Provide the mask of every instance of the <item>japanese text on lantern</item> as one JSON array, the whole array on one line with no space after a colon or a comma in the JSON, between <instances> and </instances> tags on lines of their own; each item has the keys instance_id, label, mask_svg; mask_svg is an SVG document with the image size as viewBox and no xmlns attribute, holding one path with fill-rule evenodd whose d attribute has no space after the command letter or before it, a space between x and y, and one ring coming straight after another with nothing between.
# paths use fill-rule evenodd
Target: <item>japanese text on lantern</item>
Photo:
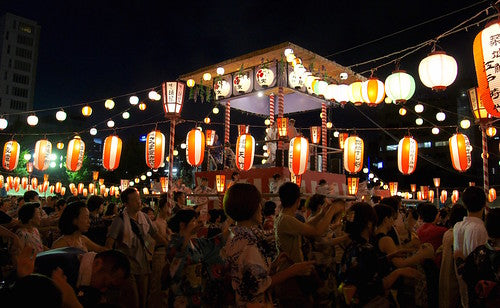
<instances>
[{"instance_id":1,"label":"japanese text on lantern","mask_svg":"<svg viewBox=\"0 0 500 308\"><path fill-rule=\"evenodd\" d=\"M184 84L179 82L178 84L177 82L177 93L181 94L179 95L177 95L176 108L175 112L178 113L180 112L180 109L183 103L184 96L182 94L184 93L184 89L185 85Z\"/></svg>"},{"instance_id":2,"label":"japanese text on lantern","mask_svg":"<svg viewBox=\"0 0 500 308\"><path fill-rule=\"evenodd\" d=\"M244 168L245 162L245 154L246 144L246 140L245 138L245 142L239 142L238 145L237 160L237 164L241 167L239 168Z\"/></svg>"},{"instance_id":3,"label":"japanese text on lantern","mask_svg":"<svg viewBox=\"0 0 500 308\"><path fill-rule=\"evenodd\" d=\"M500 110L500 78L498 78L500 73L500 34L497 33L498 29L497 27L488 27L482 31L482 36L484 61L484 65L491 97L494 103L494 107L497 111Z\"/></svg>"},{"instance_id":4,"label":"japanese text on lantern","mask_svg":"<svg viewBox=\"0 0 500 308\"><path fill-rule=\"evenodd\" d=\"M362 162L363 152L362 154L363 146L363 141L359 138L358 137L355 141L355 148L354 146L355 152L355 169L359 169L363 162L363 160Z\"/></svg>"},{"instance_id":5,"label":"japanese text on lantern","mask_svg":"<svg viewBox=\"0 0 500 308\"><path fill-rule=\"evenodd\" d=\"M155 141L156 135L155 133L151 133L147 135L149 139L147 144L148 144L149 149L148 154L148 161L150 165L154 165L155 163Z\"/></svg>"},{"instance_id":6,"label":"japanese text on lantern","mask_svg":"<svg viewBox=\"0 0 500 308\"><path fill-rule=\"evenodd\" d=\"M176 101L176 85L178 85L174 82L167 82L167 103L175 103Z\"/></svg>"}]
</instances>

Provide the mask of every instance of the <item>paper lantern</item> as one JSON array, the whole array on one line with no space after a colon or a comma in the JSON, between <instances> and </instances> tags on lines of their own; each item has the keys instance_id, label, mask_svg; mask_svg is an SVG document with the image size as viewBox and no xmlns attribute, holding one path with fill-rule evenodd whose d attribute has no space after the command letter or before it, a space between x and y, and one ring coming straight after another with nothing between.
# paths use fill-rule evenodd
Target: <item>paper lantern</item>
<instances>
[{"instance_id":1,"label":"paper lantern","mask_svg":"<svg viewBox=\"0 0 500 308\"><path fill-rule=\"evenodd\" d=\"M147 106L144 102L141 102L138 107L141 111L142 111L146 110Z\"/></svg>"},{"instance_id":2,"label":"paper lantern","mask_svg":"<svg viewBox=\"0 0 500 308\"><path fill-rule=\"evenodd\" d=\"M278 133L279 137L284 138L286 138L288 135L288 118L277 118L277 125Z\"/></svg>"},{"instance_id":3,"label":"paper lantern","mask_svg":"<svg viewBox=\"0 0 500 308\"><path fill-rule=\"evenodd\" d=\"M236 144L236 166L239 170L244 171L250 170L252 168L254 159L255 149L255 141L254 137L249 134L243 134L238 137Z\"/></svg>"},{"instance_id":4,"label":"paper lantern","mask_svg":"<svg viewBox=\"0 0 500 308\"><path fill-rule=\"evenodd\" d=\"M104 195L104 194L106 190L106 186L104 185L100 185L99 189L99 193L102 195Z\"/></svg>"},{"instance_id":5,"label":"paper lantern","mask_svg":"<svg viewBox=\"0 0 500 308\"><path fill-rule=\"evenodd\" d=\"M21 186L25 191L28 185L28 178L26 177L22 177L21 180Z\"/></svg>"},{"instance_id":6,"label":"paper lantern","mask_svg":"<svg viewBox=\"0 0 500 308\"><path fill-rule=\"evenodd\" d=\"M352 177L348 177L347 180L347 184L348 194L351 195L356 195L358 191L359 185L359 178Z\"/></svg>"},{"instance_id":7,"label":"paper lantern","mask_svg":"<svg viewBox=\"0 0 500 308\"><path fill-rule=\"evenodd\" d=\"M3 168L9 171L11 171L18 167L17 166L19 159L20 147L19 143L13 140L12 140L5 143L3 153Z\"/></svg>"},{"instance_id":8,"label":"paper lantern","mask_svg":"<svg viewBox=\"0 0 500 308\"><path fill-rule=\"evenodd\" d=\"M3 188L4 184L4 178L1 174L0 176L0 189Z\"/></svg>"},{"instance_id":9,"label":"paper lantern","mask_svg":"<svg viewBox=\"0 0 500 308\"><path fill-rule=\"evenodd\" d=\"M291 172L290 181L300 187L301 185L301 181L302 175L296 175L292 173Z\"/></svg>"},{"instance_id":10,"label":"paper lantern","mask_svg":"<svg viewBox=\"0 0 500 308\"><path fill-rule=\"evenodd\" d=\"M54 194L55 190L55 189L54 185L50 185L49 188L49 192L50 194Z\"/></svg>"},{"instance_id":11,"label":"paper lantern","mask_svg":"<svg viewBox=\"0 0 500 308\"><path fill-rule=\"evenodd\" d=\"M423 200L424 199L428 199L429 193L429 186L428 186L422 185L424 186L420 186L420 190L422 193Z\"/></svg>"},{"instance_id":12,"label":"paper lantern","mask_svg":"<svg viewBox=\"0 0 500 308\"><path fill-rule=\"evenodd\" d=\"M350 89L348 85L343 84L339 84L335 89L334 96L334 100L343 105L347 103L349 100L349 95Z\"/></svg>"},{"instance_id":13,"label":"paper lantern","mask_svg":"<svg viewBox=\"0 0 500 308\"><path fill-rule=\"evenodd\" d=\"M77 187L78 193L78 194L82 194L83 193L84 185L83 183L79 183Z\"/></svg>"},{"instance_id":14,"label":"paper lantern","mask_svg":"<svg viewBox=\"0 0 500 308\"><path fill-rule=\"evenodd\" d=\"M221 174L217 174L219 175L216 175L216 188L218 193L223 193L225 190L225 175Z\"/></svg>"},{"instance_id":15,"label":"paper lantern","mask_svg":"<svg viewBox=\"0 0 500 308\"><path fill-rule=\"evenodd\" d=\"M34 188L38 186L38 182L37 178L33 177L32 179L31 177L31 186Z\"/></svg>"},{"instance_id":16,"label":"paper lantern","mask_svg":"<svg viewBox=\"0 0 500 308\"><path fill-rule=\"evenodd\" d=\"M418 144L411 136L406 136L400 140L398 147L398 168L401 173L405 175L409 175L415 171L417 165L418 151Z\"/></svg>"},{"instance_id":17,"label":"paper lantern","mask_svg":"<svg viewBox=\"0 0 500 308\"><path fill-rule=\"evenodd\" d=\"M43 171L48 169L50 164L50 157L52 149L52 145L51 142L46 139L43 139L36 142L34 153L34 158L33 162L34 168L38 170Z\"/></svg>"},{"instance_id":18,"label":"paper lantern","mask_svg":"<svg viewBox=\"0 0 500 308\"><path fill-rule=\"evenodd\" d=\"M370 78L362 83L362 91L361 89L363 101L370 106L376 106L384 100L385 96L384 83L376 78Z\"/></svg>"},{"instance_id":19,"label":"paper lantern","mask_svg":"<svg viewBox=\"0 0 500 308\"><path fill-rule=\"evenodd\" d=\"M95 184L93 183L89 183L88 188L88 190L90 194L94 194L95 188Z\"/></svg>"},{"instance_id":20,"label":"paper lantern","mask_svg":"<svg viewBox=\"0 0 500 308\"><path fill-rule=\"evenodd\" d=\"M58 142L56 145L57 149L61 150L62 149L64 148L64 143L62 142Z\"/></svg>"},{"instance_id":21,"label":"paper lantern","mask_svg":"<svg viewBox=\"0 0 500 308\"><path fill-rule=\"evenodd\" d=\"M78 194L78 193L77 189L72 190L71 193L74 194L72 195L76 197Z\"/></svg>"},{"instance_id":22,"label":"paper lantern","mask_svg":"<svg viewBox=\"0 0 500 308\"><path fill-rule=\"evenodd\" d=\"M389 182L389 188L391 196L395 196L397 195L398 187L398 182Z\"/></svg>"},{"instance_id":23,"label":"paper lantern","mask_svg":"<svg viewBox=\"0 0 500 308\"><path fill-rule=\"evenodd\" d=\"M63 194L61 193L62 189L62 184L61 182L57 182L55 185L55 193L59 193Z\"/></svg>"},{"instance_id":24,"label":"paper lantern","mask_svg":"<svg viewBox=\"0 0 500 308\"><path fill-rule=\"evenodd\" d=\"M249 131L249 126L247 125L241 125L241 124L237 126L238 128L238 135L247 134Z\"/></svg>"},{"instance_id":25,"label":"paper lantern","mask_svg":"<svg viewBox=\"0 0 500 308\"><path fill-rule=\"evenodd\" d=\"M193 129L188 132L186 139L186 157L187 161L191 166L196 167L202 164L204 159L205 143L205 137L202 131L198 129Z\"/></svg>"},{"instance_id":26,"label":"paper lantern","mask_svg":"<svg viewBox=\"0 0 500 308\"><path fill-rule=\"evenodd\" d=\"M463 134L457 133L452 136L449 140L450 155L454 169L455 169L461 172L467 171L471 165L471 152L472 148L470 144L467 136Z\"/></svg>"},{"instance_id":27,"label":"paper lantern","mask_svg":"<svg viewBox=\"0 0 500 308\"><path fill-rule=\"evenodd\" d=\"M355 82L349 85L349 98L350 102L357 106L358 106L362 105L363 101L362 90L362 83L360 82Z\"/></svg>"},{"instance_id":28,"label":"paper lantern","mask_svg":"<svg viewBox=\"0 0 500 308\"><path fill-rule=\"evenodd\" d=\"M164 161L165 143L165 138L164 134L159 131L155 130L148 134L146 138L145 153L145 158L147 166L152 169L158 169L162 165Z\"/></svg>"},{"instance_id":29,"label":"paper lantern","mask_svg":"<svg viewBox=\"0 0 500 308\"><path fill-rule=\"evenodd\" d=\"M412 193L416 192L417 185L415 184L410 184L411 192L414 192Z\"/></svg>"},{"instance_id":30,"label":"paper lantern","mask_svg":"<svg viewBox=\"0 0 500 308\"><path fill-rule=\"evenodd\" d=\"M347 138L344 144L344 167L347 172L352 173L356 173L362 170L363 163L364 147L364 143L362 139L357 136L352 136Z\"/></svg>"},{"instance_id":31,"label":"paper lantern","mask_svg":"<svg viewBox=\"0 0 500 308\"><path fill-rule=\"evenodd\" d=\"M122 141L119 137L115 135L111 135L106 138L104 142L102 160L103 166L107 171L112 171L118 168L120 160L122 147Z\"/></svg>"},{"instance_id":32,"label":"paper lantern","mask_svg":"<svg viewBox=\"0 0 500 308\"><path fill-rule=\"evenodd\" d=\"M467 91L471 107L471 111L472 111L475 119L481 122L485 122L489 120L492 116L486 109L484 105L484 101L488 100L488 97L491 97L487 89L472 88ZM461 120L464 121L469 121L469 127L470 125L470 120ZM464 128L462 124L461 124L462 128Z\"/></svg>"},{"instance_id":33,"label":"paper lantern","mask_svg":"<svg viewBox=\"0 0 500 308\"><path fill-rule=\"evenodd\" d=\"M419 63L419 75L421 80L424 85L434 90L444 90L453 83L457 75L457 63L454 58L442 51L438 51L430 54Z\"/></svg>"},{"instance_id":34,"label":"paper lantern","mask_svg":"<svg viewBox=\"0 0 500 308\"><path fill-rule=\"evenodd\" d=\"M444 190L442 192L441 190L440 201L440 202L444 204L446 202L447 198L447 192L448 191Z\"/></svg>"},{"instance_id":35,"label":"paper lantern","mask_svg":"<svg viewBox=\"0 0 500 308\"><path fill-rule=\"evenodd\" d=\"M251 81L247 74L238 74L234 77L233 84L234 87L238 93L244 93L248 91L250 89L251 85Z\"/></svg>"},{"instance_id":36,"label":"paper lantern","mask_svg":"<svg viewBox=\"0 0 500 308\"><path fill-rule=\"evenodd\" d=\"M66 192L66 188L65 187L61 187L61 191L60 192L61 196L64 196Z\"/></svg>"},{"instance_id":37,"label":"paper lantern","mask_svg":"<svg viewBox=\"0 0 500 308\"><path fill-rule=\"evenodd\" d=\"M385 93L395 104L404 103L412 97L415 92L415 82L413 77L404 71L400 70L394 72L386 78L385 83Z\"/></svg>"},{"instance_id":38,"label":"paper lantern","mask_svg":"<svg viewBox=\"0 0 500 308\"><path fill-rule=\"evenodd\" d=\"M85 144L79 136L75 136L68 144L67 151L66 162L66 166L69 171L76 172L81 168L83 161L85 150Z\"/></svg>"},{"instance_id":39,"label":"paper lantern","mask_svg":"<svg viewBox=\"0 0 500 308\"><path fill-rule=\"evenodd\" d=\"M103 185L104 183L104 179L102 178L101 177L98 181L99 185Z\"/></svg>"},{"instance_id":40,"label":"paper lantern","mask_svg":"<svg viewBox=\"0 0 500 308\"><path fill-rule=\"evenodd\" d=\"M291 139L289 145L289 152L288 167L291 173L295 175L301 175L307 170L309 157L309 143L307 139L303 137L299 136Z\"/></svg>"},{"instance_id":41,"label":"paper lantern","mask_svg":"<svg viewBox=\"0 0 500 308\"><path fill-rule=\"evenodd\" d=\"M433 182L435 187L439 187L440 185L440 178L433 178Z\"/></svg>"},{"instance_id":42,"label":"paper lantern","mask_svg":"<svg viewBox=\"0 0 500 308\"><path fill-rule=\"evenodd\" d=\"M434 197L435 197L434 195L434 191L433 190L429 190L428 197L428 201L432 203L434 202Z\"/></svg>"},{"instance_id":43,"label":"paper lantern","mask_svg":"<svg viewBox=\"0 0 500 308\"><path fill-rule=\"evenodd\" d=\"M42 193L45 193L47 190L49 186L49 181L44 181L41 185L41 190L39 189Z\"/></svg>"},{"instance_id":44,"label":"paper lantern","mask_svg":"<svg viewBox=\"0 0 500 308\"><path fill-rule=\"evenodd\" d=\"M162 82L163 100L163 104L165 115L168 117L175 117L180 115L184 101L185 84L179 82Z\"/></svg>"},{"instance_id":45,"label":"paper lantern","mask_svg":"<svg viewBox=\"0 0 500 308\"><path fill-rule=\"evenodd\" d=\"M451 198L453 204L454 204L458 201L459 197L459 191L457 190L453 190Z\"/></svg>"},{"instance_id":46,"label":"paper lantern","mask_svg":"<svg viewBox=\"0 0 500 308\"><path fill-rule=\"evenodd\" d=\"M82 115L86 117L89 117L92 113L92 109L91 107L87 105L82 108Z\"/></svg>"},{"instance_id":47,"label":"paper lantern","mask_svg":"<svg viewBox=\"0 0 500 308\"><path fill-rule=\"evenodd\" d=\"M500 62L498 55L500 44L498 37L500 37L500 22L497 18L496 20L487 24L485 28L476 35L473 45L474 60L478 85L478 93L479 99L488 113L495 117L500 117L500 71L497 69Z\"/></svg>"},{"instance_id":48,"label":"paper lantern","mask_svg":"<svg viewBox=\"0 0 500 308\"><path fill-rule=\"evenodd\" d=\"M6 187L9 187L7 188L12 189L14 184L14 178L12 176L8 176L6 179Z\"/></svg>"},{"instance_id":49,"label":"paper lantern","mask_svg":"<svg viewBox=\"0 0 500 308\"><path fill-rule=\"evenodd\" d=\"M488 201L491 203L495 201L496 199L496 189L494 188L490 188L488 192Z\"/></svg>"},{"instance_id":50,"label":"paper lantern","mask_svg":"<svg viewBox=\"0 0 500 308\"><path fill-rule=\"evenodd\" d=\"M206 136L205 141L206 139L206 146L212 146L214 145L216 132L215 130L206 130L205 132Z\"/></svg>"},{"instance_id":51,"label":"paper lantern","mask_svg":"<svg viewBox=\"0 0 500 308\"><path fill-rule=\"evenodd\" d=\"M312 126L310 129L311 138L311 142L314 144L319 144L319 143L321 139L321 127L319 126Z\"/></svg>"},{"instance_id":52,"label":"paper lantern","mask_svg":"<svg viewBox=\"0 0 500 308\"><path fill-rule=\"evenodd\" d=\"M224 80L218 80L214 85L214 91L216 98L217 99L227 97L231 92L231 87L230 83L223 79Z\"/></svg>"},{"instance_id":53,"label":"paper lantern","mask_svg":"<svg viewBox=\"0 0 500 308\"><path fill-rule=\"evenodd\" d=\"M291 71L288 77L289 86L290 86L291 88L300 89L305 86L305 81L303 77L301 75L294 71Z\"/></svg>"},{"instance_id":54,"label":"paper lantern","mask_svg":"<svg viewBox=\"0 0 500 308\"><path fill-rule=\"evenodd\" d=\"M268 87L273 83L274 79L275 76L273 71L267 68L260 68L256 73L256 79L258 84L262 87Z\"/></svg>"},{"instance_id":55,"label":"paper lantern","mask_svg":"<svg viewBox=\"0 0 500 308\"><path fill-rule=\"evenodd\" d=\"M83 197L87 197L88 196L88 192L87 188L83 188L82 193Z\"/></svg>"},{"instance_id":56,"label":"paper lantern","mask_svg":"<svg viewBox=\"0 0 500 308\"><path fill-rule=\"evenodd\" d=\"M109 194L113 196L114 194L115 196L115 190L116 190L115 186L111 186L109 189Z\"/></svg>"},{"instance_id":57,"label":"paper lantern","mask_svg":"<svg viewBox=\"0 0 500 308\"><path fill-rule=\"evenodd\" d=\"M160 177L160 183L162 192L164 193L168 192L168 178L166 177Z\"/></svg>"},{"instance_id":58,"label":"paper lantern","mask_svg":"<svg viewBox=\"0 0 500 308\"><path fill-rule=\"evenodd\" d=\"M340 149L344 150L345 140L349 137L348 133L339 133L338 136Z\"/></svg>"},{"instance_id":59,"label":"paper lantern","mask_svg":"<svg viewBox=\"0 0 500 308\"><path fill-rule=\"evenodd\" d=\"M487 128L486 131L487 136L492 137L494 137L496 135L497 131L495 127L491 126Z\"/></svg>"},{"instance_id":60,"label":"paper lantern","mask_svg":"<svg viewBox=\"0 0 500 308\"><path fill-rule=\"evenodd\" d=\"M20 183L21 181L19 177L15 177L13 181L13 187L16 192L18 192L20 187Z\"/></svg>"},{"instance_id":61,"label":"paper lantern","mask_svg":"<svg viewBox=\"0 0 500 308\"><path fill-rule=\"evenodd\" d=\"M144 195L148 195L149 193L149 191L147 187L144 187L142 191Z\"/></svg>"},{"instance_id":62,"label":"paper lantern","mask_svg":"<svg viewBox=\"0 0 500 308\"><path fill-rule=\"evenodd\" d=\"M329 100L333 100L334 98L335 93L338 86L335 84L329 84L326 88L323 95L324 95L325 99Z\"/></svg>"},{"instance_id":63,"label":"paper lantern","mask_svg":"<svg viewBox=\"0 0 500 308\"><path fill-rule=\"evenodd\" d=\"M196 82L192 79L188 79L187 82L187 86L191 88L194 87L195 83Z\"/></svg>"}]
</instances>

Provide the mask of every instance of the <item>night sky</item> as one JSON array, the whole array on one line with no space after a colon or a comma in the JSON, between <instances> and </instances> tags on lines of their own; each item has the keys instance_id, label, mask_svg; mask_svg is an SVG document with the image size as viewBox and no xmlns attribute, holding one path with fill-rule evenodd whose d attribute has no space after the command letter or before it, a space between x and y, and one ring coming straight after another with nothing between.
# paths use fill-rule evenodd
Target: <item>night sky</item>
<instances>
[{"instance_id":1,"label":"night sky","mask_svg":"<svg viewBox=\"0 0 500 308\"><path fill-rule=\"evenodd\" d=\"M156 86L165 80L173 80L182 74L237 56L284 42L289 41L323 56L327 56L471 5L479 4L428 24L356 49L329 57L340 64L347 66L381 56L433 38L487 7L487 1L309 1L293 4L289 1L132 1L44 1L2 0L0 4L0 13L9 12L37 21L41 28L35 97L35 109L69 105L116 96ZM439 41L438 46L457 59L459 70L455 86L436 97L444 100L458 96L475 83L472 53L473 38L483 27L484 23ZM418 62L432 50L429 46L401 61L401 67L413 74L417 84L417 94L426 97L427 93L417 76ZM337 127L370 126L363 118L348 110L353 117L347 117L334 110L332 120ZM189 103L183 108L183 117L201 120L212 108L211 104ZM317 112L299 118L298 126L306 127L320 121ZM392 64L374 73L383 80L395 68ZM159 105L138 116L144 119L155 113L162 116ZM383 62L352 68L359 73ZM378 116L386 117L389 106L379 107ZM241 115L234 114L233 119L236 123L243 121ZM122 106L127 107L129 103L124 98ZM397 112L394 105L391 117ZM137 118L133 113L131 120Z\"/></svg>"}]
</instances>

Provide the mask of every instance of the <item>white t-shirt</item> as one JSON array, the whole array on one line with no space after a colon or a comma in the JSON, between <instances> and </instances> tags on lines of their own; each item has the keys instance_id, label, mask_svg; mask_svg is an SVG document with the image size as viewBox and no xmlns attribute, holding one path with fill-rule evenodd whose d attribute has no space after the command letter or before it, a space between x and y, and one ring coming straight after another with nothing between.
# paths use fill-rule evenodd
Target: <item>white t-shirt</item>
<instances>
[{"instance_id":1,"label":"white t-shirt","mask_svg":"<svg viewBox=\"0 0 500 308\"><path fill-rule=\"evenodd\" d=\"M460 222L456 223L453 229L453 235L454 239L453 248L454 252L459 251L463 253L464 257L467 257L478 246L486 244L488 236L484 223L480 218L467 216Z\"/></svg>"}]
</instances>

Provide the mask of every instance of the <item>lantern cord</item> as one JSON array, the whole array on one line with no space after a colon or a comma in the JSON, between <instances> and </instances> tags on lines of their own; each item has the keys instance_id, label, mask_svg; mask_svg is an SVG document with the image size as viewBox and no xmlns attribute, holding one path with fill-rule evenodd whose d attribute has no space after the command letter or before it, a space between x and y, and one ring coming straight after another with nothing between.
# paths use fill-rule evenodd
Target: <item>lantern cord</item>
<instances>
[{"instance_id":1,"label":"lantern cord","mask_svg":"<svg viewBox=\"0 0 500 308\"><path fill-rule=\"evenodd\" d=\"M352 47L333 53L329 55L325 56L327 58L353 50L382 40L391 37L405 32L416 28L443 18L450 16L454 14L478 5L487 2L487 0L483 0L475 3L466 7L459 9L443 15L436 17L415 25L409 27L395 32L381 37L361 44Z\"/></svg>"}]
</instances>

